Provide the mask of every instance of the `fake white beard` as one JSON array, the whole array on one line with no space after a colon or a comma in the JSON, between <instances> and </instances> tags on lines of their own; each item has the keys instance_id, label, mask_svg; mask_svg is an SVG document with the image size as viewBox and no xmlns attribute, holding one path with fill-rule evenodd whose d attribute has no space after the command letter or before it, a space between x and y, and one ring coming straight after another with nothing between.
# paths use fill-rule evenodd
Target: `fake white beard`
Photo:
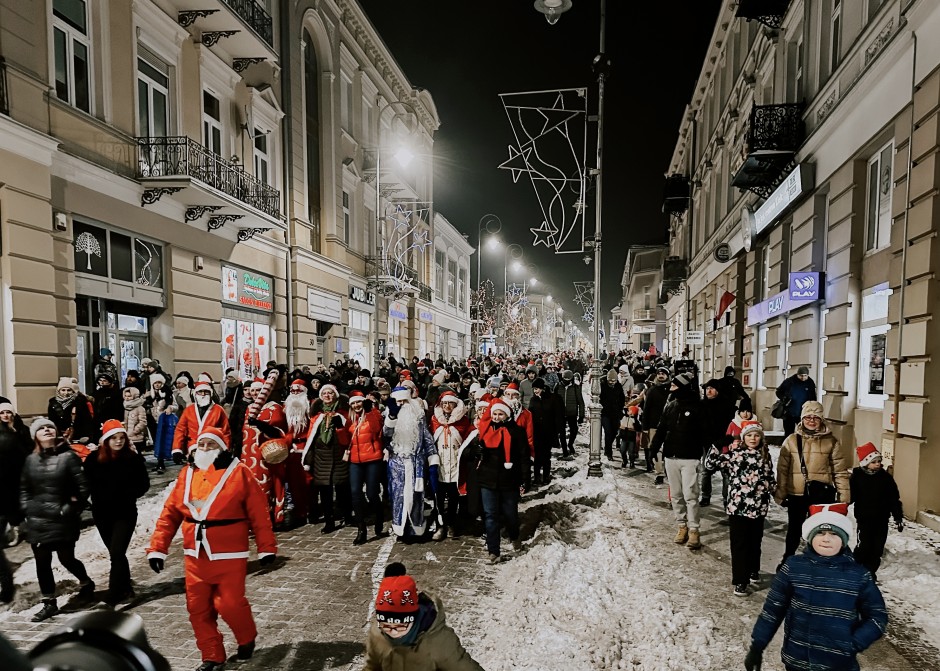
<instances>
[{"instance_id":1,"label":"fake white beard","mask_svg":"<svg viewBox=\"0 0 940 671\"><path fill-rule=\"evenodd\" d=\"M199 407L204 408L210 404L211 400L211 396L200 395L196 395L195 399L196 403Z\"/></svg>"},{"instance_id":2,"label":"fake white beard","mask_svg":"<svg viewBox=\"0 0 940 671\"><path fill-rule=\"evenodd\" d=\"M410 456L415 453L419 437L419 423L425 421L424 412L419 400L411 400L404 404L399 411L392 439L392 446L396 455L403 456Z\"/></svg>"},{"instance_id":3,"label":"fake white beard","mask_svg":"<svg viewBox=\"0 0 940 671\"><path fill-rule=\"evenodd\" d=\"M504 399L509 406L513 412L515 416L521 408L521 399L517 398L513 398L511 399Z\"/></svg>"},{"instance_id":4,"label":"fake white beard","mask_svg":"<svg viewBox=\"0 0 940 671\"><path fill-rule=\"evenodd\" d=\"M309 403L305 394L290 394L284 404L284 409L287 423L292 432L299 432L306 428L309 421Z\"/></svg>"},{"instance_id":5,"label":"fake white beard","mask_svg":"<svg viewBox=\"0 0 940 671\"><path fill-rule=\"evenodd\" d=\"M194 450L193 459L196 466L201 470L206 470L211 466L219 455L221 449L215 449L213 450Z\"/></svg>"}]
</instances>

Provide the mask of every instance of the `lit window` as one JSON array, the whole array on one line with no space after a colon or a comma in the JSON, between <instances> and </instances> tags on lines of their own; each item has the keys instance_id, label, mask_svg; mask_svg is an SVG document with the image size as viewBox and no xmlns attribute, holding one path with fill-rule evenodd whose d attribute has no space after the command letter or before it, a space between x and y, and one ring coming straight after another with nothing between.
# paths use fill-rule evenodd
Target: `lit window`
<instances>
[{"instance_id":1,"label":"lit window","mask_svg":"<svg viewBox=\"0 0 940 671\"><path fill-rule=\"evenodd\" d=\"M56 94L58 98L85 112L91 113L90 47L87 6L85 0L53 0L54 77Z\"/></svg>"},{"instance_id":2,"label":"lit window","mask_svg":"<svg viewBox=\"0 0 940 671\"><path fill-rule=\"evenodd\" d=\"M866 220L867 235L866 246L867 251L884 248L890 244L893 181L892 176L893 150L893 141L874 155L868 162L868 190Z\"/></svg>"},{"instance_id":3,"label":"lit window","mask_svg":"<svg viewBox=\"0 0 940 671\"><path fill-rule=\"evenodd\" d=\"M268 134L260 129L255 128L254 133L253 149L254 157L254 174L257 179L265 184L270 184L269 179L269 169L270 159L268 151Z\"/></svg>"},{"instance_id":4,"label":"lit window","mask_svg":"<svg viewBox=\"0 0 940 671\"><path fill-rule=\"evenodd\" d=\"M222 136L221 105L219 99L207 91L203 91L203 143L208 150L218 155L222 155Z\"/></svg>"},{"instance_id":5,"label":"lit window","mask_svg":"<svg viewBox=\"0 0 940 671\"><path fill-rule=\"evenodd\" d=\"M889 297L892 292L886 282L866 291L862 296L861 325L859 336L859 358L858 403L859 407L883 408L887 395L884 388L886 367L890 364L886 357L887 334L890 329L888 322L888 309Z\"/></svg>"}]
</instances>

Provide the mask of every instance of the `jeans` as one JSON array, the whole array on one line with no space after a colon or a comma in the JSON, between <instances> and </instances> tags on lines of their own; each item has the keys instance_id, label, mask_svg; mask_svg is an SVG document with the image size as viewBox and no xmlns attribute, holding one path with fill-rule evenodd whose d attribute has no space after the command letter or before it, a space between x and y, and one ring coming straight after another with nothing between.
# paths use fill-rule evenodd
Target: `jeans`
<instances>
[{"instance_id":1,"label":"jeans","mask_svg":"<svg viewBox=\"0 0 940 671\"><path fill-rule=\"evenodd\" d=\"M52 569L52 559L53 553L57 554L60 564L82 583L87 583L90 579L82 562L75 557L75 542L70 543L36 544L31 545L36 564L37 577L42 597L46 599L55 599L56 585Z\"/></svg>"},{"instance_id":2,"label":"jeans","mask_svg":"<svg viewBox=\"0 0 940 671\"><path fill-rule=\"evenodd\" d=\"M732 569L732 584L737 585L748 584L750 574L759 572L760 567L761 547L765 517L752 518L736 515L729 515L730 545Z\"/></svg>"},{"instance_id":3,"label":"jeans","mask_svg":"<svg viewBox=\"0 0 940 671\"><path fill-rule=\"evenodd\" d=\"M682 525L686 525L691 529L698 529L700 525L699 504L699 474L701 467L701 462L697 459L686 459L666 458L665 463L665 468L669 483L673 509L677 521Z\"/></svg>"},{"instance_id":4,"label":"jeans","mask_svg":"<svg viewBox=\"0 0 940 671\"><path fill-rule=\"evenodd\" d=\"M713 485L712 481L713 475L718 471L713 471L703 468L703 472L701 490L701 497L704 499L712 499ZM722 500L727 502L728 490L728 476L723 472L721 472L722 484Z\"/></svg>"},{"instance_id":5,"label":"jeans","mask_svg":"<svg viewBox=\"0 0 940 671\"><path fill-rule=\"evenodd\" d=\"M619 420L615 420L611 417L602 415L601 419L601 423L604 436L604 454L608 459L612 459L612 452L613 444L619 430Z\"/></svg>"},{"instance_id":6,"label":"jeans","mask_svg":"<svg viewBox=\"0 0 940 671\"><path fill-rule=\"evenodd\" d=\"M805 496L794 496L792 495L787 497L788 528L786 534L784 560L789 557L795 554L799 546L802 535L802 527L803 523L807 517L809 509L809 499Z\"/></svg>"},{"instance_id":7,"label":"jeans","mask_svg":"<svg viewBox=\"0 0 940 671\"><path fill-rule=\"evenodd\" d=\"M95 522L101 538L108 550L111 564L108 586L111 596L117 596L128 592L132 589L130 571L127 556L127 552L136 524L137 516L132 517L106 518L100 519L96 516Z\"/></svg>"},{"instance_id":8,"label":"jeans","mask_svg":"<svg viewBox=\"0 0 940 671\"><path fill-rule=\"evenodd\" d=\"M383 459L367 462L350 464L350 479L352 506L358 525L364 527L366 523L366 498L375 518L374 524L379 525L383 523L383 509L379 491L380 482L383 472ZM365 495L362 493L365 486Z\"/></svg>"},{"instance_id":9,"label":"jeans","mask_svg":"<svg viewBox=\"0 0 940 671\"><path fill-rule=\"evenodd\" d=\"M484 521L487 549L489 553L498 556L500 555L500 515L506 525L509 538L513 542L519 538L519 522L518 509L519 495L518 490L506 490L481 488L481 495L484 512Z\"/></svg>"}]
</instances>

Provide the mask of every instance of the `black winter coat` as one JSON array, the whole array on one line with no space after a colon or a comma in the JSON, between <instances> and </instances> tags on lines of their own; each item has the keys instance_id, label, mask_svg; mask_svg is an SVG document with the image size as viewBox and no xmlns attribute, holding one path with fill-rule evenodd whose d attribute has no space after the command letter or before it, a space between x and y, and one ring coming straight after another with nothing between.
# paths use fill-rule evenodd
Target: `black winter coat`
<instances>
[{"instance_id":1,"label":"black winter coat","mask_svg":"<svg viewBox=\"0 0 940 671\"><path fill-rule=\"evenodd\" d=\"M27 455L32 445L28 429L20 424L19 430L9 428L5 425L0 425L0 520L4 520L14 525L18 525L22 519L19 501L19 488L22 470Z\"/></svg>"},{"instance_id":2,"label":"black winter coat","mask_svg":"<svg viewBox=\"0 0 940 671\"><path fill-rule=\"evenodd\" d=\"M543 390L541 397L535 395L530 401L529 410L532 415L536 446L541 446L546 448L557 447L559 434L564 426L564 414L560 398L556 395Z\"/></svg>"},{"instance_id":3,"label":"black winter coat","mask_svg":"<svg viewBox=\"0 0 940 671\"><path fill-rule=\"evenodd\" d=\"M706 445L712 445L723 447L730 444L731 440L727 435L727 429L735 415L735 406L722 396L720 392L718 396L713 399L706 398L701 401L706 425L705 436Z\"/></svg>"},{"instance_id":4,"label":"black winter coat","mask_svg":"<svg viewBox=\"0 0 940 671\"><path fill-rule=\"evenodd\" d=\"M863 467L855 467L852 472L850 479L851 500L854 504L854 514L857 520L864 522L873 522L886 523L890 514L897 522L902 519L902 505L897 485L892 475L882 468L878 471L866 473Z\"/></svg>"},{"instance_id":5,"label":"black winter coat","mask_svg":"<svg viewBox=\"0 0 940 671\"><path fill-rule=\"evenodd\" d=\"M510 452L512 465L510 469L505 468L505 448L487 448L480 439L476 439L467 449L473 449L476 463L475 478L477 486L489 489L516 490L521 486L529 487L529 457L528 440L524 429L510 420L502 425L509 431L511 445Z\"/></svg>"},{"instance_id":6,"label":"black winter coat","mask_svg":"<svg viewBox=\"0 0 940 671\"><path fill-rule=\"evenodd\" d=\"M100 388L94 392L95 423L100 427L105 422L112 419L120 421L124 420L124 411L122 395L118 388L113 386L108 388Z\"/></svg>"},{"instance_id":7,"label":"black winter coat","mask_svg":"<svg viewBox=\"0 0 940 671\"><path fill-rule=\"evenodd\" d=\"M645 391L645 399L643 407L643 414L641 420L645 429L657 428L668 400L670 387L670 383L668 381L662 384L655 384L648 387Z\"/></svg>"},{"instance_id":8,"label":"black winter coat","mask_svg":"<svg viewBox=\"0 0 940 671\"><path fill-rule=\"evenodd\" d=\"M585 409L583 396L581 386L573 382L567 383L563 381L557 390L557 394L561 398L564 410L564 414L565 418L576 417L579 423L584 420Z\"/></svg>"},{"instance_id":9,"label":"black winter coat","mask_svg":"<svg viewBox=\"0 0 940 671\"><path fill-rule=\"evenodd\" d=\"M106 520L137 518L136 501L148 491L150 486L148 471L144 457L125 446L115 458L106 462L99 460L103 450L111 448L103 447L90 453L83 463L83 467L91 500L91 509L96 523Z\"/></svg>"},{"instance_id":10,"label":"black winter coat","mask_svg":"<svg viewBox=\"0 0 940 671\"><path fill-rule=\"evenodd\" d=\"M625 402L625 395L622 387L617 381L612 385L605 380L601 384L600 401L602 408L602 415L618 422L623 417Z\"/></svg>"},{"instance_id":11,"label":"black winter coat","mask_svg":"<svg viewBox=\"0 0 940 671\"><path fill-rule=\"evenodd\" d=\"M80 459L64 441L52 450L38 450L28 455L23 469L20 486L20 507L26 517L26 536L29 543L36 544L73 543L78 540L81 526L80 513L88 498L88 488Z\"/></svg>"},{"instance_id":12,"label":"black winter coat","mask_svg":"<svg viewBox=\"0 0 940 671\"><path fill-rule=\"evenodd\" d=\"M651 446L653 453L658 452L661 446L665 458L688 459L700 459L703 455L707 440L706 435L707 425L702 402L693 396L687 396L672 400L666 405Z\"/></svg>"},{"instance_id":13,"label":"black winter coat","mask_svg":"<svg viewBox=\"0 0 940 671\"><path fill-rule=\"evenodd\" d=\"M81 393L77 393L72 402L67 408L63 408L55 396L50 399L47 410L47 416L56 426L60 434L64 435L68 429L72 429L69 441L76 442L83 438L88 438L90 443L98 441L100 423L95 420L90 399ZM123 403L120 414L123 421ZM74 410L74 423L73 420L73 408Z\"/></svg>"}]
</instances>

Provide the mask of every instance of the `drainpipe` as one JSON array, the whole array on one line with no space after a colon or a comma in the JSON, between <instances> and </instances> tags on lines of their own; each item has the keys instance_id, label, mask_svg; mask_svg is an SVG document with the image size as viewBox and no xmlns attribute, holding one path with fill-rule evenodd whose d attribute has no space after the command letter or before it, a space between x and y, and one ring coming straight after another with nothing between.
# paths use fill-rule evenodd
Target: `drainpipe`
<instances>
[{"instance_id":1,"label":"drainpipe","mask_svg":"<svg viewBox=\"0 0 940 671\"><path fill-rule=\"evenodd\" d=\"M895 447L899 436L898 423L901 396L900 392L901 382L901 367L905 360L902 354L903 332L905 321L904 314L907 262L911 182L913 163L912 158L914 125L915 121L914 112L914 98L916 87L917 33L912 31L913 46L911 84L910 123L910 136L908 141L907 174L905 192L905 204L903 228L901 264L901 279L899 293L898 355L894 363L893 431L892 441ZM894 458L890 469L893 473L893 466ZM916 510L912 514L916 517Z\"/></svg>"},{"instance_id":2,"label":"drainpipe","mask_svg":"<svg viewBox=\"0 0 940 671\"><path fill-rule=\"evenodd\" d=\"M291 229L291 201L287 187L293 183L293 172L290 157L292 153L292 132L290 123L286 121L292 113L291 76L291 42L289 38L291 33L290 16L286 2L279 10L280 32L280 57L283 109L287 110L287 115L281 120L283 179L282 200L287 225L286 234L287 250L285 254L286 269L285 273L287 304L287 336L288 340L287 355L288 370L295 369L295 342L293 304L293 281L292 268L294 248ZM312 44L307 48L313 48Z\"/></svg>"}]
</instances>

